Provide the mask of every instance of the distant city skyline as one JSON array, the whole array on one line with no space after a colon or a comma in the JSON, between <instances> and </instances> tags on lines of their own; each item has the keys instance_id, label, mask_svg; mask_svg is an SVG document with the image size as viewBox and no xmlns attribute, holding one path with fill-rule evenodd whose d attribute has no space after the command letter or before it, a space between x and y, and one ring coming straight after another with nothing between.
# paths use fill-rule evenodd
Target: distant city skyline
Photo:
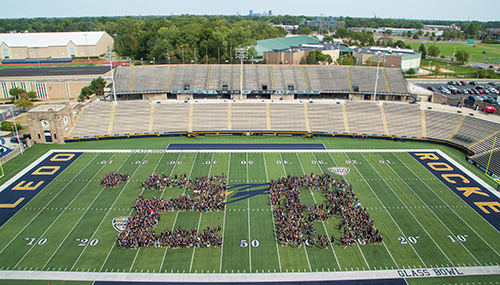
<instances>
[{"instance_id":1,"label":"distant city skyline","mask_svg":"<svg viewBox=\"0 0 500 285\"><path fill-rule=\"evenodd\" d=\"M188 14L197 15L248 15L250 10L259 13L272 11L273 15L314 16L336 17L373 18L375 15L380 18L424 20L477 21L500 21L497 10L498 4L497 0L482 0L474 3L464 0L424 0L408 2L402 2L398 0L386 0L381 2L366 0L359 0L349 3L341 3L324 0L309 2L294 0L284 0L270 1L258 0L246 2L219 0L208 1L204 0L178 1L152 0L141 1L123 0L89 0L85 1L63 0L50 0L46 1L34 0L5 1L0 12L0 18L75 17L123 16L158 15L162 16Z\"/></svg>"}]
</instances>

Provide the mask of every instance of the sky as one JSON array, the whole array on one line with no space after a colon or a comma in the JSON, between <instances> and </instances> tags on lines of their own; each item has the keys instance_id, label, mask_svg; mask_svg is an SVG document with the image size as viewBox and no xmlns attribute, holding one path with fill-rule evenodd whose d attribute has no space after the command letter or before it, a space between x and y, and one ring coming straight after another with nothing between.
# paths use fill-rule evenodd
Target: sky
<instances>
[{"instance_id":1,"label":"sky","mask_svg":"<svg viewBox=\"0 0 500 285\"><path fill-rule=\"evenodd\" d=\"M271 10L274 15L338 16L391 18L445 20L500 21L498 10L500 6L498 0L479 0L475 1L465 0L420 0L416 1L394 0L377 1L369 0L336 1L332 0L316 0L311 2L300 0L277 0L273 1L265 0L242 1L216 0L190 0L186 1L158 0L50 0L20 0L16 1L3 1L0 13L0 18L68 17L98 16L153 15L178 15L183 14L206 15L248 15L250 10L259 13Z\"/></svg>"}]
</instances>

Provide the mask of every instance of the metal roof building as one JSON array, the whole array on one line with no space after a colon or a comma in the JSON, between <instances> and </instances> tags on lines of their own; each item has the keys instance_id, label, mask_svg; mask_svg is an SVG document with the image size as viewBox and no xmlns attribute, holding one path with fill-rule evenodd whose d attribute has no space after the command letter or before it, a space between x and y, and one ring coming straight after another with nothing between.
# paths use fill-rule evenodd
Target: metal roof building
<instances>
[{"instance_id":1,"label":"metal roof building","mask_svg":"<svg viewBox=\"0 0 500 285\"><path fill-rule=\"evenodd\" d=\"M112 37L103 30L98 32L69 32L47 33L8 33L0 34L0 59L5 63L12 61L21 62L26 60L43 59L59 59L63 58L70 59L74 57L96 57L107 52L108 49L113 49L114 42Z\"/></svg>"},{"instance_id":2,"label":"metal roof building","mask_svg":"<svg viewBox=\"0 0 500 285\"><path fill-rule=\"evenodd\" d=\"M299 35L297 36L291 36L287 37L270 39L262 40L257 41L257 46L255 47L257 51L257 56L254 58L257 60L262 60L263 58L264 52L282 51L287 50L291 48L298 48L302 45L307 44L317 44L322 42L315 38L305 35Z\"/></svg>"}]
</instances>

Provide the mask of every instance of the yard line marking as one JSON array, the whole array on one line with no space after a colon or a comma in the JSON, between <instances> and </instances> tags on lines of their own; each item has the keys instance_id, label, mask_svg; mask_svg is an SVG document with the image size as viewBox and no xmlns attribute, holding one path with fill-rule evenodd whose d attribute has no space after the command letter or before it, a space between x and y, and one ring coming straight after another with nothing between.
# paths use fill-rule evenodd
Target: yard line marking
<instances>
[{"instance_id":1,"label":"yard line marking","mask_svg":"<svg viewBox=\"0 0 500 285\"><path fill-rule=\"evenodd\" d=\"M140 247L137 251L132 263L130 267L129 272L131 272L136 260L141 248ZM155 173L158 166L163 158L164 154L163 154L158 161L154 169L153 168L153 173ZM144 188L141 192L141 196L144 191L145 191ZM133 210L130 211L129 216L131 215ZM167 189L163 189L163 191L162 195L166 190ZM107 213L106 216L107 218ZM138 181L137 179L136 181Z\"/></svg>"},{"instance_id":2,"label":"yard line marking","mask_svg":"<svg viewBox=\"0 0 500 285\"><path fill-rule=\"evenodd\" d=\"M342 270L339 262L333 247L334 247L332 243L330 243L332 252L333 253L340 271ZM328 236L330 236L328 230L327 231L325 224L324 226L324 221L322 221L322 226L323 224L324 229ZM302 166L300 159L297 153L297 157L301 166L302 170L304 173L305 175L305 172ZM317 204L317 202L313 193L313 191L311 191L312 196L315 203ZM318 164L316 164L320 170L322 173L323 171L320 165ZM317 161L317 159L314 153L312 153L313 156L316 161ZM361 249L360 250L361 252Z\"/></svg>"},{"instance_id":3,"label":"yard line marking","mask_svg":"<svg viewBox=\"0 0 500 285\"><path fill-rule=\"evenodd\" d=\"M194 167L197 157L198 153L196 153L191 167L190 172L187 178L188 179L192 178L191 177L192 171ZM168 248L168 246L166 246L166 247L162 261L159 272L161 272L167 252ZM172 227L172 231L174 231L176 220L177 222L177 218L180 211L177 211L175 219ZM187 187L188 186L184 187L184 190L182 195L185 195ZM172 175L175 167L175 165L171 172L171 176ZM179 153L179 158L181 153Z\"/></svg>"},{"instance_id":4,"label":"yard line marking","mask_svg":"<svg viewBox=\"0 0 500 285\"><path fill-rule=\"evenodd\" d=\"M95 236L103 223L106 219L109 213L109 211L108 211L94 232L91 237L90 240L92 240ZM72 270L86 250L87 248L88 247L84 247L84 248L77 259L74 263L70 270ZM155 168L155 171L158 166L160 162L163 159L164 153L158 162ZM119 169L123 166L126 161L127 161L128 157L127 157L122 164ZM129 181L132 181L130 178ZM135 180L133 181L137 181L139 180ZM113 206L110 207L110 208L111 209ZM175 168L175 165L174 166Z\"/></svg>"},{"instance_id":5,"label":"yard line marking","mask_svg":"<svg viewBox=\"0 0 500 285\"><path fill-rule=\"evenodd\" d=\"M246 153L246 159L247 163L245 163L246 167L247 184L249 184L249 176L248 157L248 153ZM248 233L249 239L247 240L251 241L250 216L250 212L248 209ZM251 250L251 246L248 246L249 250L249 262L250 272L252 272ZM249 202L250 198L247 198L247 208L250 209L250 207ZM249 187L247 187L246 191L249 192Z\"/></svg>"},{"instance_id":6,"label":"yard line marking","mask_svg":"<svg viewBox=\"0 0 500 285\"><path fill-rule=\"evenodd\" d=\"M435 213L432 209L429 209L437 220L448 230L449 234L455 237L456 240L456 237L455 235L446 225ZM410 190L423 204L427 206L427 205L413 189L403 180L403 182ZM482 263L469 251L467 247L465 247L464 243L460 242L460 243L465 250L480 264ZM396 175L400 178L402 178L392 167L390 164L387 164ZM378 157L382 160L382 158L377 152ZM401 162L402 162L399 158L397 159ZM407 165L404 166L408 169ZM415 175L413 171L411 172Z\"/></svg>"},{"instance_id":7,"label":"yard line marking","mask_svg":"<svg viewBox=\"0 0 500 285\"><path fill-rule=\"evenodd\" d=\"M42 208L30 221L26 226L21 229L15 237L0 251L0 255L20 234L43 212L43 211L52 201L58 197L60 193L65 190L67 186L76 179L77 176L81 174L81 172L85 170L99 154L96 154L93 159L89 161L87 165L80 170L60 191L43 207Z\"/></svg>"},{"instance_id":8,"label":"yard line marking","mask_svg":"<svg viewBox=\"0 0 500 285\"><path fill-rule=\"evenodd\" d=\"M427 185L419 176L415 174L411 168L410 168L403 162L401 160L398 156L394 156L407 167L421 182L431 191L458 217L465 224L489 247L494 252L499 256L500 256L500 254L488 243L481 236L459 215L453 210L453 206L450 207L440 196L436 194L432 188ZM460 205L461 209L463 205ZM454 206L457 207L459 207L458 206Z\"/></svg>"},{"instance_id":9,"label":"yard line marking","mask_svg":"<svg viewBox=\"0 0 500 285\"><path fill-rule=\"evenodd\" d=\"M40 236L43 237L58 220L63 214L66 210L65 208L49 226ZM72 204L79 196L84 190L90 182L90 180L79 192L68 204L68 206ZM18 262L13 268L17 267L22 261L31 251L34 247L30 247L30 248L25 254ZM96 172L92 178L93 179L102 169L105 165L102 165L98 172Z\"/></svg>"},{"instance_id":10,"label":"yard line marking","mask_svg":"<svg viewBox=\"0 0 500 285\"><path fill-rule=\"evenodd\" d=\"M308 254L306 247L305 245L304 247L305 253L309 268L312 273L312 270L309 259ZM282 163L281 163L283 167L283 171L284 171L286 177L287 174L284 163ZM281 152L279 153L280 157L280 160L283 162L283 160Z\"/></svg>"},{"instance_id":11,"label":"yard line marking","mask_svg":"<svg viewBox=\"0 0 500 285\"><path fill-rule=\"evenodd\" d=\"M222 235L222 239L223 241L221 247L220 267L219 273L222 273L222 267L223 255L223 251L225 240L224 241L225 226L226 214L227 210L227 206L226 204L224 211L224 217L223 226L222 231L223 229ZM229 153L228 165L227 178L228 184L229 182L230 167L231 157L231 153ZM227 197L225 194L225 200L227 203Z\"/></svg>"},{"instance_id":12,"label":"yard line marking","mask_svg":"<svg viewBox=\"0 0 500 285\"><path fill-rule=\"evenodd\" d=\"M160 265L159 272L160 274L162 270L165 258L168 248L168 246L165 246L165 251ZM177 211L176 214L174 221L172 225L172 229L174 229L175 225L178 215L179 211ZM171 171L170 176L172 176L175 169L178 164L176 162L173 167ZM181 153L179 153L177 158L176 161L178 161L180 157ZM163 195L166 191L164 190L160 197L161 200L163 196Z\"/></svg>"},{"instance_id":13,"label":"yard line marking","mask_svg":"<svg viewBox=\"0 0 500 285\"><path fill-rule=\"evenodd\" d=\"M42 270L44 269L56 253L76 227L79 223L81 220L89 210L90 208L101 194L106 187L102 187L101 191L98 194L86 209L79 219L68 233L64 239L53 253L49 259L42 268ZM117 171L122 168L126 160L124 160L122 164L120 166ZM114 157L115 154L113 154L110 158L109 160ZM94 179L90 179L91 182ZM111 211L111 208L108 210ZM93 236L92 237L90 240L92 240ZM86 246L84 249L85 250Z\"/></svg>"},{"instance_id":14,"label":"yard line marking","mask_svg":"<svg viewBox=\"0 0 500 285\"><path fill-rule=\"evenodd\" d=\"M111 246L111 248L106 258L102 264L101 269L100 267L99 272L101 272L107 261L111 253L114 248L116 243L116 238L115 240ZM112 207L114 206L118 199L121 195L127 186L128 186L129 182L127 182L119 194L116 198L111 206ZM137 171L143 164L139 164L130 177L131 178L134 176ZM148 153L146 153L142 160L143 160L147 157ZM133 208L132 208L128 216L130 216L133 211ZM144 192L144 190L140 193Z\"/></svg>"},{"instance_id":15,"label":"yard line marking","mask_svg":"<svg viewBox=\"0 0 500 285\"><path fill-rule=\"evenodd\" d=\"M382 202L369 183L367 183L364 177L355 165L353 164L354 167L363 180L373 193L376 197L377 199L383 207L386 212L390 217L393 222L399 230L401 234L405 235L388 210ZM399 269L399 266L393 257L390 251L385 244L385 242L382 242L382 243L388 252L397 268ZM410 246L423 264L424 264L424 267L427 267L426 263L424 262L420 256L416 251L411 243L410 242ZM350 157L345 153L344 154L350 161ZM333 160L333 156L332 158L330 153L330 156Z\"/></svg>"},{"instance_id":16,"label":"yard line marking","mask_svg":"<svg viewBox=\"0 0 500 285\"><path fill-rule=\"evenodd\" d=\"M271 195L269 195L269 200L271 208L271 215L273 223L273 228L275 240L276 247L278 260L280 271L281 273L282 271L281 263L280 259L280 255L278 245L276 230L275 226L274 215L273 206L271 202ZM266 177L266 182L270 182L269 181L267 170L267 166L265 157L265 153L262 153L264 162L264 165Z\"/></svg>"},{"instance_id":17,"label":"yard line marking","mask_svg":"<svg viewBox=\"0 0 500 285\"><path fill-rule=\"evenodd\" d=\"M196 246L194 246L193 249L192 257L191 259L189 272L191 273L196 249ZM211 172L211 167L212 169L214 154L216 153L212 153L211 164L210 162L209 171L207 177L209 177ZM198 231L199 233L201 222L202 217L202 213L200 210L200 216L198 226Z\"/></svg>"},{"instance_id":18,"label":"yard line marking","mask_svg":"<svg viewBox=\"0 0 500 285\"><path fill-rule=\"evenodd\" d=\"M445 257L452 265L452 266L456 266L453 263L447 256L435 241L432 237L413 214L409 209L408 211L412 216L415 220L421 227L426 233L438 248ZM401 203L406 207L406 205L395 192L389 184L384 180L384 182L391 190ZM382 177L378 171L374 168L370 161L366 159L366 157L362 154L361 154L363 157L370 165L375 171L379 177Z\"/></svg>"},{"instance_id":19,"label":"yard line marking","mask_svg":"<svg viewBox=\"0 0 500 285\"><path fill-rule=\"evenodd\" d=\"M191 273L192 269L196 247L197 246L193 246L193 249L192 256L190 264L189 273ZM202 216L202 212L200 212L200 215L197 230L198 228L198 232L200 229L201 222Z\"/></svg>"}]
</instances>

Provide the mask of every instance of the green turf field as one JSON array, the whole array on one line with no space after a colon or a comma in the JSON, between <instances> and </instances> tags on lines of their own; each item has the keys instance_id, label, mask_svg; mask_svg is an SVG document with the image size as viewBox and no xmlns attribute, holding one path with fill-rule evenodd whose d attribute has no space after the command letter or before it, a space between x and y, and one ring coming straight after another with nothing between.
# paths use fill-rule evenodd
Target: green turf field
<instances>
[{"instance_id":1,"label":"green turf field","mask_svg":"<svg viewBox=\"0 0 500 285\"><path fill-rule=\"evenodd\" d=\"M491 65L500 64L500 46L493 44L483 44L481 43L475 44L475 48L471 45L467 45L464 43L433 42L432 42L426 42L425 45L427 49L433 45L438 47L440 51L440 55L438 56L444 55L448 58L452 58L454 51L464 50L472 56L472 61L485 63L486 59ZM408 43L412 49L418 49L422 43ZM481 53L486 50L486 54Z\"/></svg>"},{"instance_id":2,"label":"green turf field","mask_svg":"<svg viewBox=\"0 0 500 285\"><path fill-rule=\"evenodd\" d=\"M406 152L396 151L397 149L440 148L457 161L463 160L463 155L458 151L430 144L351 139L246 138L244 142L323 142L328 149L358 149L383 148L396 150L388 152L318 152L314 153L278 152L271 153L253 152L162 153L96 152L85 153L0 229L0 277L2 270L68 271L77 272L209 273L247 273L355 271L425 268L495 266L500 262L500 233L490 225ZM167 212L163 214L157 228L157 232L170 228L200 228L222 224L223 247L178 249L168 248L141 248L137 250L119 249L114 242L118 233L111 225L113 218L133 215L132 204L139 194L164 198L180 197L184 190L172 188L162 192L155 190L143 191L139 184L152 173L187 173L190 177L227 173L229 185L263 183L287 174L321 173L334 166L350 167L350 172L346 178L384 236L384 245L359 245L341 248L338 243L327 249L302 247L280 246L275 240L274 218L268 194L251 194L265 187L259 186L234 192L228 195L226 211L201 213L197 212ZM242 142L241 138L170 139L146 139L68 144L60 148L79 149L165 149L169 142ZM1 180L12 178L13 168L18 172L32 162L46 150L55 146L34 146L31 157L21 157L5 165L7 176ZM131 181L116 188L101 188L100 179L111 170L129 174ZM314 222L318 233L339 236L338 224L339 220L337 216L326 223ZM302 189L301 201L305 204L325 203L325 197L319 192ZM474 276L471 280L492 281L491 276ZM464 163L471 172L483 178L477 169ZM437 283L445 278L425 279ZM428 284L414 279L410 284ZM446 282L455 282L460 279L446 278Z\"/></svg>"}]
</instances>

